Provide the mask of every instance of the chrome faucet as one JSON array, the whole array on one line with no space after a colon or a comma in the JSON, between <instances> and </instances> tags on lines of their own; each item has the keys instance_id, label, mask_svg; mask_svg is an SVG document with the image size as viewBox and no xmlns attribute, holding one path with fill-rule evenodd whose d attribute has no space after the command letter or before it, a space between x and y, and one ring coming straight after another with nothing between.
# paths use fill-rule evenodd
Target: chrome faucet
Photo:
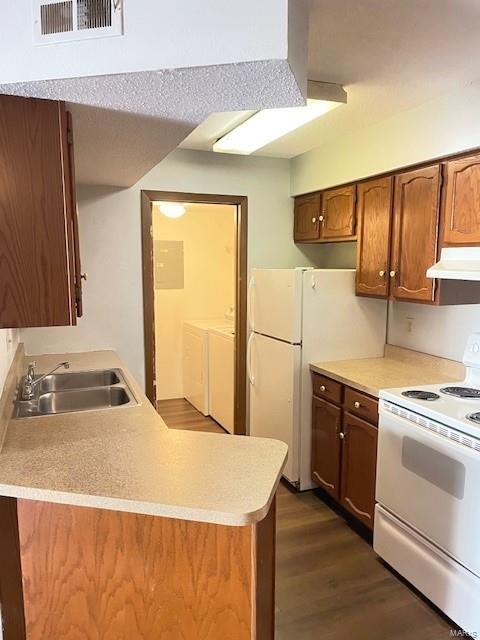
<instances>
[{"instance_id":1,"label":"chrome faucet","mask_svg":"<svg viewBox=\"0 0 480 640\"><path fill-rule=\"evenodd\" d=\"M22 388L22 400L31 400L34 395L34 390L37 385L48 376L52 374L60 368L63 367L66 369L69 369L70 365L68 361L59 363L54 369L49 372L36 379L35 378L35 372L36 362L29 363L27 371L27 375L25 377Z\"/></svg>"}]
</instances>

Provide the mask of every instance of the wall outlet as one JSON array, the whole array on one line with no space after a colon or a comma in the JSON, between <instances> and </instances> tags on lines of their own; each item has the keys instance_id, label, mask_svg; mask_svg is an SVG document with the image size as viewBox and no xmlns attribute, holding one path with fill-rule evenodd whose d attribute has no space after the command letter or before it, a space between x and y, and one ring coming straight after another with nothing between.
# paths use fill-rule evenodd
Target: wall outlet
<instances>
[{"instance_id":1,"label":"wall outlet","mask_svg":"<svg viewBox=\"0 0 480 640\"><path fill-rule=\"evenodd\" d=\"M413 333L414 323L415 318L411 317L407 317L407 333Z\"/></svg>"}]
</instances>

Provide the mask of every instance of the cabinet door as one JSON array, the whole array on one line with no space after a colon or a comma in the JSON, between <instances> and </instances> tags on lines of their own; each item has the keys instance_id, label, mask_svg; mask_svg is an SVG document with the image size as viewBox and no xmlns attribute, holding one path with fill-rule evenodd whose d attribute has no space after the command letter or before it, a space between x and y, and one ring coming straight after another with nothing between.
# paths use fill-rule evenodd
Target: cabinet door
<instances>
[{"instance_id":1,"label":"cabinet door","mask_svg":"<svg viewBox=\"0 0 480 640\"><path fill-rule=\"evenodd\" d=\"M0 100L0 233L0 328L69 325L75 323L75 293L72 289L72 242L70 236L70 214L71 198L69 183L68 149L66 145L65 106L60 102L1 95Z\"/></svg>"},{"instance_id":2,"label":"cabinet door","mask_svg":"<svg viewBox=\"0 0 480 640\"><path fill-rule=\"evenodd\" d=\"M71 288L75 294L72 298L72 314L75 319L83 315L82 281L79 239L78 217L77 206L74 153L73 136L73 126L71 114L66 111L63 129L66 134L66 142L68 150L68 162L66 168L66 174L67 178L66 185L68 195L67 204L67 214L69 245L71 276Z\"/></svg>"},{"instance_id":3,"label":"cabinet door","mask_svg":"<svg viewBox=\"0 0 480 640\"><path fill-rule=\"evenodd\" d=\"M395 179L392 252L390 279L390 293L395 299L417 301L434 302L435 280L426 277L426 270L435 263L437 258L440 189L441 183L441 169L440 164L397 175Z\"/></svg>"},{"instance_id":4,"label":"cabinet door","mask_svg":"<svg viewBox=\"0 0 480 640\"><path fill-rule=\"evenodd\" d=\"M357 203L358 237L356 285L356 295L368 295L380 297L388 297L388 275L389 271L392 188L393 179L388 177L359 184L357 188L358 198Z\"/></svg>"},{"instance_id":5,"label":"cabinet door","mask_svg":"<svg viewBox=\"0 0 480 640\"><path fill-rule=\"evenodd\" d=\"M320 211L320 194L317 193L295 198L294 213L294 242L314 241L319 239L320 231L320 223L319 219Z\"/></svg>"},{"instance_id":6,"label":"cabinet door","mask_svg":"<svg viewBox=\"0 0 480 640\"><path fill-rule=\"evenodd\" d=\"M443 240L444 244L475 244L480 243L480 154L469 157L451 161L447 163L447 176Z\"/></svg>"},{"instance_id":7,"label":"cabinet door","mask_svg":"<svg viewBox=\"0 0 480 640\"><path fill-rule=\"evenodd\" d=\"M312 417L312 480L334 498L338 500L340 496L340 465L341 443L340 437L341 427L341 408L318 398L313 398Z\"/></svg>"},{"instance_id":8,"label":"cabinet door","mask_svg":"<svg viewBox=\"0 0 480 640\"><path fill-rule=\"evenodd\" d=\"M343 419L343 437L341 499L341 505L365 525L373 529L374 516L377 446L377 428L364 421L346 412Z\"/></svg>"},{"instance_id":9,"label":"cabinet door","mask_svg":"<svg viewBox=\"0 0 480 640\"><path fill-rule=\"evenodd\" d=\"M356 192L355 185L345 187L336 189L328 190L322 193L322 205L321 236L321 240L355 240L356 228L355 202Z\"/></svg>"}]
</instances>

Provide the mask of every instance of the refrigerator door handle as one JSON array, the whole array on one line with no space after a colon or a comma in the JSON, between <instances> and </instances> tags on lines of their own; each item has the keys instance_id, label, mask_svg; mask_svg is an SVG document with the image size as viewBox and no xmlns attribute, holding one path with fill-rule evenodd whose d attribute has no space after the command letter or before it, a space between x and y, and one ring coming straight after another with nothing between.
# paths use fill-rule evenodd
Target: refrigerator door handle
<instances>
[{"instance_id":1,"label":"refrigerator door handle","mask_svg":"<svg viewBox=\"0 0 480 640\"><path fill-rule=\"evenodd\" d=\"M248 340L247 347L247 368L248 380L253 387L255 383L255 378L253 374L252 363L252 349L255 333L251 332Z\"/></svg>"},{"instance_id":2,"label":"refrigerator door handle","mask_svg":"<svg viewBox=\"0 0 480 640\"><path fill-rule=\"evenodd\" d=\"M253 296L253 290L255 285L254 281L254 277L252 276L249 282L247 295L248 317L248 323L250 328L254 331L254 319Z\"/></svg>"}]
</instances>

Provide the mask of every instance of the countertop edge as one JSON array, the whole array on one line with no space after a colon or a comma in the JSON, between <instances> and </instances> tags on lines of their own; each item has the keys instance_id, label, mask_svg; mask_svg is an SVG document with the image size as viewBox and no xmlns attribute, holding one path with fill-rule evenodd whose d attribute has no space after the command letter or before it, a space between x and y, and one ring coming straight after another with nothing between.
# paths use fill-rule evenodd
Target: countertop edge
<instances>
[{"instance_id":1,"label":"countertop edge","mask_svg":"<svg viewBox=\"0 0 480 640\"><path fill-rule=\"evenodd\" d=\"M274 498L281 477L280 473L267 503L263 506L248 512L232 512L212 511L178 505L178 506L168 504L139 501L85 494L78 494L34 488L0 484L0 495L4 497L25 500L29 500L81 507L92 508L179 520L219 525L240 527L254 525L262 521L267 515Z\"/></svg>"},{"instance_id":2,"label":"countertop edge","mask_svg":"<svg viewBox=\"0 0 480 640\"><path fill-rule=\"evenodd\" d=\"M322 368L314 364L310 364L310 369L312 372L321 374L326 376L340 383L372 396L378 399L380 396L380 389L378 389L364 385L353 380L332 372L328 369Z\"/></svg>"}]
</instances>

